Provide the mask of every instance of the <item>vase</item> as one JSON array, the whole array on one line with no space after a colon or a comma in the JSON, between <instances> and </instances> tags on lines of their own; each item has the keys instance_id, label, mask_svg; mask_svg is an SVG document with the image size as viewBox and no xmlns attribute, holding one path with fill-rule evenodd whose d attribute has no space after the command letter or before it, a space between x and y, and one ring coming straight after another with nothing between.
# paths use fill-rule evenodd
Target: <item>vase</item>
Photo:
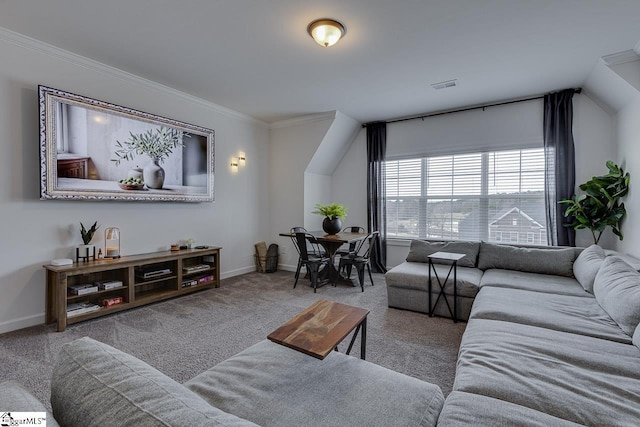
<instances>
[{"instance_id":1,"label":"vase","mask_svg":"<svg viewBox=\"0 0 640 427\"><path fill-rule=\"evenodd\" d=\"M144 167L143 172L143 176L144 182L148 188L157 189L161 189L164 183L165 173L164 169L159 165L159 159L155 158L152 158L150 163Z\"/></svg>"},{"instance_id":2,"label":"vase","mask_svg":"<svg viewBox=\"0 0 640 427\"><path fill-rule=\"evenodd\" d=\"M332 235L336 234L340 232L342 228L342 220L339 218L330 219L327 217L325 217L322 224L323 229L327 234Z\"/></svg>"}]
</instances>

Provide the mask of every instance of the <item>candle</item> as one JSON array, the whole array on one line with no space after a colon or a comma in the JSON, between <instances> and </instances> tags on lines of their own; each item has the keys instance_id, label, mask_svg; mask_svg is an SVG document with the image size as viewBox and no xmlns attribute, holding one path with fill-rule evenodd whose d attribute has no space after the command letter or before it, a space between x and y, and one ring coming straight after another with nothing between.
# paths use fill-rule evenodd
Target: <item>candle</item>
<instances>
[{"instance_id":1,"label":"candle","mask_svg":"<svg viewBox=\"0 0 640 427\"><path fill-rule=\"evenodd\" d=\"M106 250L106 256L109 257L118 257L119 255L119 251L118 247L107 247Z\"/></svg>"}]
</instances>

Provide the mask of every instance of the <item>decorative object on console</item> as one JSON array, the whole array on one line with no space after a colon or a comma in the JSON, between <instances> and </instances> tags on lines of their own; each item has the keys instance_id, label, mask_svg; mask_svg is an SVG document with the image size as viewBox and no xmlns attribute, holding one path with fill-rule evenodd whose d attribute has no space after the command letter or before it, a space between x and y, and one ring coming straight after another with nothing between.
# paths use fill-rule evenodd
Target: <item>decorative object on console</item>
<instances>
[{"instance_id":1,"label":"decorative object on console","mask_svg":"<svg viewBox=\"0 0 640 427\"><path fill-rule=\"evenodd\" d=\"M587 194L575 195L570 199L562 199L559 203L568 205L564 215L570 221L564 225L578 230L588 228L591 232L596 245L599 241L606 227L611 227L614 234L622 241L623 237L620 229L622 221L626 214L626 209L621 199L626 196L629 190L630 174L624 170L612 161L607 161L606 165L609 170L608 174L601 176L595 176L590 180L578 187Z\"/></svg>"},{"instance_id":2,"label":"decorative object on console","mask_svg":"<svg viewBox=\"0 0 640 427\"><path fill-rule=\"evenodd\" d=\"M120 233L119 228L115 227L108 227L105 232L105 258L120 258L121 254L120 249Z\"/></svg>"},{"instance_id":3,"label":"decorative object on console","mask_svg":"<svg viewBox=\"0 0 640 427\"><path fill-rule=\"evenodd\" d=\"M336 234L342 230L342 222L346 217L348 208L340 204L334 204L336 203L328 205L316 204L316 210L311 213L325 216L325 218L322 225L323 229L326 233L331 235Z\"/></svg>"},{"instance_id":4,"label":"decorative object on console","mask_svg":"<svg viewBox=\"0 0 640 427\"><path fill-rule=\"evenodd\" d=\"M91 245L92 238L99 227L96 222L87 230L82 223L80 223L81 227L80 233L83 241L83 245L79 245L76 249L76 262L79 262L80 260L87 261L91 258L96 259L95 245Z\"/></svg>"},{"instance_id":5,"label":"decorative object on console","mask_svg":"<svg viewBox=\"0 0 640 427\"><path fill-rule=\"evenodd\" d=\"M153 201L208 202L214 201L214 131L206 128L151 114L48 87L39 86L40 150L40 196L41 200L58 199ZM66 162L80 158L87 164L83 173L65 171ZM120 186L118 180L128 178L144 180L147 188ZM140 170L135 161L141 155L151 163L140 178ZM64 128L74 129L72 143L66 132L58 132L64 122ZM130 135L124 141L122 135ZM67 151L59 152L60 146ZM92 153L88 158L85 153Z\"/></svg>"},{"instance_id":6,"label":"decorative object on console","mask_svg":"<svg viewBox=\"0 0 640 427\"><path fill-rule=\"evenodd\" d=\"M193 244L197 241L193 238L189 238L186 240L186 244L188 249L192 249L193 248Z\"/></svg>"}]
</instances>

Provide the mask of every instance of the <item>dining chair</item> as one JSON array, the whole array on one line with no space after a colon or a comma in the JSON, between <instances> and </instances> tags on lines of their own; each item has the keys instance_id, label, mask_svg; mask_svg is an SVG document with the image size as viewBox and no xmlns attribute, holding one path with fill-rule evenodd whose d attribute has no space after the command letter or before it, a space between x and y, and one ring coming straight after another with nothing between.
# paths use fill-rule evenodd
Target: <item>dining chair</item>
<instances>
[{"instance_id":1,"label":"dining chair","mask_svg":"<svg viewBox=\"0 0 640 427\"><path fill-rule=\"evenodd\" d=\"M299 268L305 266L309 274L314 291L316 293L319 277L320 266L328 266L331 259L323 255L318 255L316 254L321 253L320 246L314 236L306 232L295 232L295 238L297 242L296 246L299 250L300 255L299 264ZM295 288L297 284L299 276L299 270L295 277L294 288ZM313 249L312 251L308 250L309 246Z\"/></svg>"},{"instance_id":2,"label":"dining chair","mask_svg":"<svg viewBox=\"0 0 640 427\"><path fill-rule=\"evenodd\" d=\"M295 276L297 282L300 272L302 264L301 261L301 253L300 249L298 245L298 241L295 234L300 232L307 233L307 230L303 227L293 227L290 229L291 239L293 244L295 248L298 253L298 259ZM325 255L324 249L318 247L319 245L306 244L307 252L315 256L321 257Z\"/></svg>"},{"instance_id":3,"label":"dining chair","mask_svg":"<svg viewBox=\"0 0 640 427\"><path fill-rule=\"evenodd\" d=\"M370 256L372 249L379 234L379 231L374 231L368 235L366 239L361 240L357 248L355 253L344 255L340 258L339 265L339 270L352 266L356 268L362 292L364 292L364 269L366 268L368 272L372 285L374 285L370 265Z\"/></svg>"},{"instance_id":4,"label":"dining chair","mask_svg":"<svg viewBox=\"0 0 640 427\"><path fill-rule=\"evenodd\" d=\"M354 254L359 245L357 244L362 242L353 242L346 245L336 251L336 256L339 260L343 255ZM361 234L365 234L366 232L364 228L359 226L350 226L345 228L341 231L343 232L356 233ZM347 273L347 277L350 277L351 272L349 265Z\"/></svg>"}]
</instances>

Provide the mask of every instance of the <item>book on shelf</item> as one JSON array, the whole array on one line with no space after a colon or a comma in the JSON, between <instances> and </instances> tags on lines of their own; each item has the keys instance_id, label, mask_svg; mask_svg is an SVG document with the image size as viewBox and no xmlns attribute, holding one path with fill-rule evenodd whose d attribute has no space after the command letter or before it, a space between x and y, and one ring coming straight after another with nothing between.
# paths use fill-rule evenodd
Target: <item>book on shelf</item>
<instances>
[{"instance_id":1,"label":"book on shelf","mask_svg":"<svg viewBox=\"0 0 640 427\"><path fill-rule=\"evenodd\" d=\"M76 285L69 285L68 287L71 294L76 295L83 295L98 292L98 286L94 284L78 284Z\"/></svg>"},{"instance_id":2,"label":"book on shelf","mask_svg":"<svg viewBox=\"0 0 640 427\"><path fill-rule=\"evenodd\" d=\"M198 280L194 280L196 279L192 280L186 280L182 282L182 288L191 287L191 286L195 286L198 284Z\"/></svg>"},{"instance_id":3,"label":"book on shelf","mask_svg":"<svg viewBox=\"0 0 640 427\"><path fill-rule=\"evenodd\" d=\"M208 275L201 277L198 279L198 283L202 284L203 283L209 282L214 280L214 276L212 275Z\"/></svg>"},{"instance_id":4,"label":"book on shelf","mask_svg":"<svg viewBox=\"0 0 640 427\"><path fill-rule=\"evenodd\" d=\"M108 290L118 288L123 286L123 282L118 280L112 280L108 281L100 281L95 283L101 291L102 290Z\"/></svg>"},{"instance_id":5,"label":"book on shelf","mask_svg":"<svg viewBox=\"0 0 640 427\"><path fill-rule=\"evenodd\" d=\"M67 305L67 317L71 317L95 311L101 308L99 305L88 302L83 302L81 303L73 303Z\"/></svg>"},{"instance_id":6,"label":"book on shelf","mask_svg":"<svg viewBox=\"0 0 640 427\"><path fill-rule=\"evenodd\" d=\"M119 297L106 298L101 301L103 306L106 307L110 307L114 305L120 304L124 302L124 298L121 296L117 296Z\"/></svg>"},{"instance_id":7,"label":"book on shelf","mask_svg":"<svg viewBox=\"0 0 640 427\"><path fill-rule=\"evenodd\" d=\"M207 256L203 256L202 259L204 262L208 262L212 263L215 262L215 255L205 255Z\"/></svg>"},{"instance_id":8,"label":"book on shelf","mask_svg":"<svg viewBox=\"0 0 640 427\"><path fill-rule=\"evenodd\" d=\"M199 265L185 266L183 268L183 272L186 273L190 273L207 270L211 267L207 264L197 264Z\"/></svg>"},{"instance_id":9,"label":"book on shelf","mask_svg":"<svg viewBox=\"0 0 640 427\"><path fill-rule=\"evenodd\" d=\"M172 272L170 268L158 268L156 269L144 269L136 270L136 276L145 280L150 279L156 278L168 275L170 275Z\"/></svg>"}]
</instances>

